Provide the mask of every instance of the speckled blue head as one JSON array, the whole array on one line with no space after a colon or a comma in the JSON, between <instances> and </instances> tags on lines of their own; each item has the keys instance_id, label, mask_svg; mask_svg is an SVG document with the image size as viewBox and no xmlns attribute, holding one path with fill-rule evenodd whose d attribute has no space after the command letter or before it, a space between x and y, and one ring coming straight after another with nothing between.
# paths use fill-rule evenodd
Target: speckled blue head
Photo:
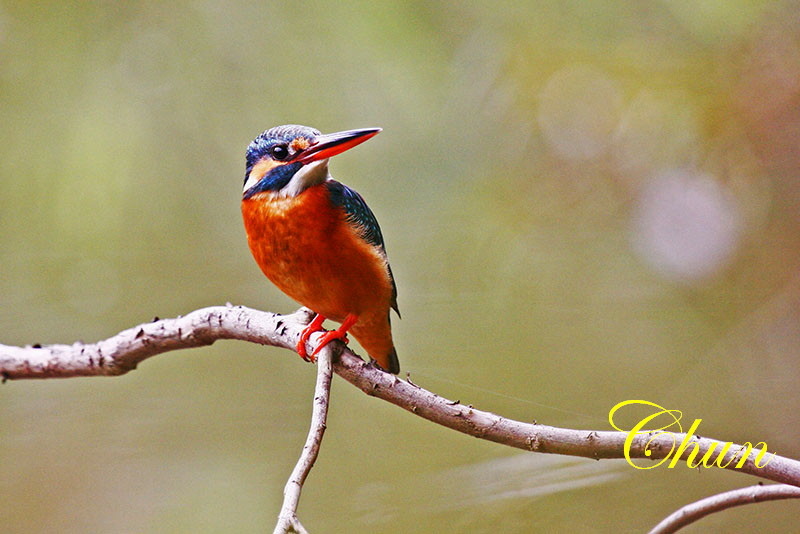
<instances>
[{"instance_id":1,"label":"speckled blue head","mask_svg":"<svg viewBox=\"0 0 800 534\"><path fill-rule=\"evenodd\" d=\"M313 128L300 125L282 125L266 130L251 142L246 151L246 171L244 179L245 187L245 198L262 191L277 191L286 186L297 171L304 165L299 162L288 163L297 151L297 147L304 145L308 147L321 132ZM254 166L265 159L273 160L277 164L249 187L247 187ZM307 143L296 143L297 139L305 139Z\"/></svg>"},{"instance_id":2,"label":"speckled blue head","mask_svg":"<svg viewBox=\"0 0 800 534\"><path fill-rule=\"evenodd\" d=\"M267 191L276 192L286 196L296 196L309 187L320 184L330 177L328 173L328 159L365 141L380 132L380 128L372 128L346 131L323 135L317 130L306 126L296 125L285 125L272 128L259 135L249 146L246 155L246 171L244 185L244 200L258 193Z\"/></svg>"},{"instance_id":3,"label":"speckled blue head","mask_svg":"<svg viewBox=\"0 0 800 534\"><path fill-rule=\"evenodd\" d=\"M285 125L274 127L265 131L253 140L247 148L246 157L246 161L248 170L252 168L258 161L267 156L272 157L271 150L278 145L288 145L298 138L305 138L311 143L321 132L313 128L300 125Z\"/></svg>"}]
</instances>

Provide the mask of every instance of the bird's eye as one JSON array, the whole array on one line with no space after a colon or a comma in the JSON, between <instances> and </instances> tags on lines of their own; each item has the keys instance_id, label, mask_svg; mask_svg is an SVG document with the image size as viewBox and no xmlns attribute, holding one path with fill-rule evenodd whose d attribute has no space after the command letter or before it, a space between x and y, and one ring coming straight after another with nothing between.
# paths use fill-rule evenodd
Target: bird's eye
<instances>
[{"instance_id":1,"label":"bird's eye","mask_svg":"<svg viewBox=\"0 0 800 534\"><path fill-rule=\"evenodd\" d=\"M278 144L273 147L270 151L271 156L276 160L281 161L287 159L289 155L289 151L287 146L283 144Z\"/></svg>"}]
</instances>

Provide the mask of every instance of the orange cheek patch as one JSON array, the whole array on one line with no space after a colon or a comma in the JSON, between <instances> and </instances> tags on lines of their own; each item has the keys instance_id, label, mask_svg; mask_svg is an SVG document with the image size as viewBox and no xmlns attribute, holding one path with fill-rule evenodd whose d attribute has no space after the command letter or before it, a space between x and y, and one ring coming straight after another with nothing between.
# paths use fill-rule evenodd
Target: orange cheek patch
<instances>
[{"instance_id":1,"label":"orange cheek patch","mask_svg":"<svg viewBox=\"0 0 800 534\"><path fill-rule=\"evenodd\" d=\"M263 159L255 164L252 169L248 177L248 182L254 184L258 182L262 178L270 171L274 168L278 166L278 163L272 160L268 159Z\"/></svg>"}]
</instances>

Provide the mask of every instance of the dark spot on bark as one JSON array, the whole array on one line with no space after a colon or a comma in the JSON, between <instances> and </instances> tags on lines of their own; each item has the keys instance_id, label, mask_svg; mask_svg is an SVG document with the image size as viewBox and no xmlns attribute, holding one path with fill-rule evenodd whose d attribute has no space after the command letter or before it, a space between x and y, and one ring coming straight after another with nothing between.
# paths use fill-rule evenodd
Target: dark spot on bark
<instances>
[{"instance_id":1,"label":"dark spot on bark","mask_svg":"<svg viewBox=\"0 0 800 534\"><path fill-rule=\"evenodd\" d=\"M142 329L140 329L137 333L135 337L136 339L141 338L144 334L144 330Z\"/></svg>"},{"instance_id":2,"label":"dark spot on bark","mask_svg":"<svg viewBox=\"0 0 800 534\"><path fill-rule=\"evenodd\" d=\"M32 348L37 349L41 349L42 347L43 346L39 343L35 343L37 344L32 345Z\"/></svg>"}]
</instances>

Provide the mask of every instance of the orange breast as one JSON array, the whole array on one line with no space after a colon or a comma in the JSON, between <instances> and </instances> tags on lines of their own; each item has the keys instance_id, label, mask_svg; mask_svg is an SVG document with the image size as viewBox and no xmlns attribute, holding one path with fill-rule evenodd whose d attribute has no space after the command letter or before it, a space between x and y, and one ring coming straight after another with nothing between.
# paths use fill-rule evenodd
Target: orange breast
<instances>
[{"instance_id":1,"label":"orange breast","mask_svg":"<svg viewBox=\"0 0 800 534\"><path fill-rule=\"evenodd\" d=\"M361 239L354 228L345 219L345 213L331 204L327 187L322 184L310 188L295 197L279 197L271 192L260 193L242 201L242 211L250 249L262 271L280 289L299 303L339 323L350 313L359 315L362 328L369 322L378 321L387 324L392 291L386 259L380 250Z\"/></svg>"}]
</instances>

